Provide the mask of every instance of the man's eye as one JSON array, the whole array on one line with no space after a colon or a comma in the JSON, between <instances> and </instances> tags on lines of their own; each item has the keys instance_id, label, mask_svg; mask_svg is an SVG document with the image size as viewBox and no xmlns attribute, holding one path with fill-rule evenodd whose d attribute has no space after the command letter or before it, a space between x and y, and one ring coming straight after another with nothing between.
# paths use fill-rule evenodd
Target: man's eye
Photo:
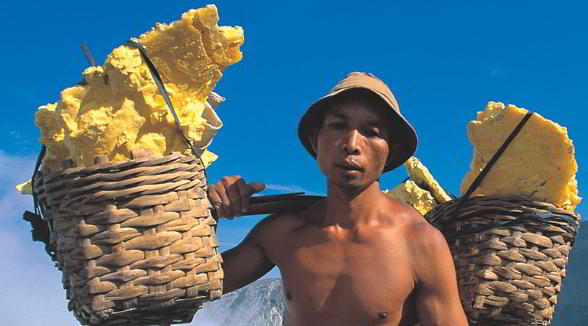
<instances>
[{"instance_id":1,"label":"man's eye","mask_svg":"<svg viewBox=\"0 0 588 326\"><path fill-rule=\"evenodd\" d=\"M377 128L366 128L368 129L364 129L363 133L368 136L373 137L380 137L381 135L381 133L379 129Z\"/></svg>"},{"instance_id":2,"label":"man's eye","mask_svg":"<svg viewBox=\"0 0 588 326\"><path fill-rule=\"evenodd\" d=\"M332 122L328 124L330 125L328 126L330 126L335 129L340 129L345 128L345 123L341 122Z\"/></svg>"}]
</instances>

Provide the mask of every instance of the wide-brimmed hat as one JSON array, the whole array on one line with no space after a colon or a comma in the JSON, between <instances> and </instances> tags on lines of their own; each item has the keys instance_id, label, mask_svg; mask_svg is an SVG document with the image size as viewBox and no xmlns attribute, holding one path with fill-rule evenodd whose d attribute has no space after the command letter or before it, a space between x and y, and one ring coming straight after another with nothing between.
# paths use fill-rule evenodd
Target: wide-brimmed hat
<instances>
[{"instance_id":1,"label":"wide-brimmed hat","mask_svg":"<svg viewBox=\"0 0 588 326\"><path fill-rule=\"evenodd\" d=\"M389 117L389 122L395 126L391 129L390 142L393 144L400 144L399 153L395 152L391 146L390 150L389 157L396 157L384 167L384 173L392 170L405 162L409 157L413 155L416 149L418 141L415 130L400 112L399 106L395 97L386 84L372 74L357 72L352 72L346 78L342 80L324 96L311 105L300 121L298 128L298 135L303 145L310 154L316 159L316 153L313 149L311 143L311 131L316 128L318 123L322 123L324 114L330 106L330 102L335 98L347 95L360 99L364 96L374 96L382 101Z\"/></svg>"}]
</instances>

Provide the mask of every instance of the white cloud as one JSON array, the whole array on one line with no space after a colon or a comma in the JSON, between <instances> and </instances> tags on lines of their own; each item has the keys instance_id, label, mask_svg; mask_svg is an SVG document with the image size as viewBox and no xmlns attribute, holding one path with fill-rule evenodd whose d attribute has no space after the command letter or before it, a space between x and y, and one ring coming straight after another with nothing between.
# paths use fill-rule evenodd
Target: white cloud
<instances>
[{"instance_id":1,"label":"white cloud","mask_svg":"<svg viewBox=\"0 0 588 326\"><path fill-rule=\"evenodd\" d=\"M14 188L15 185L30 179L36 162L36 156L16 156L0 151L0 261L5 262L0 270L0 292L3 298L0 313L3 325L19 326L38 325L78 325L73 315L67 308L67 302L61 280L62 276L44 250L44 245L32 241L30 224L22 220L22 213L33 208L32 197L18 193Z\"/></svg>"},{"instance_id":2,"label":"white cloud","mask_svg":"<svg viewBox=\"0 0 588 326\"><path fill-rule=\"evenodd\" d=\"M0 150L0 182L13 181L19 182L30 178L33 172L37 157L35 156L13 156L6 153Z\"/></svg>"},{"instance_id":3,"label":"white cloud","mask_svg":"<svg viewBox=\"0 0 588 326\"><path fill-rule=\"evenodd\" d=\"M32 241L30 224L22 220L22 213L26 210L32 210L32 198L21 194L14 190L15 185L27 180L31 177L36 160L34 156L13 156L0 151L0 261L5 262L0 270L0 290L3 300L0 309L2 324L15 326L36 325L77 325L72 313L67 310L67 303L61 281L61 274L45 252L42 243Z\"/></svg>"},{"instance_id":4,"label":"white cloud","mask_svg":"<svg viewBox=\"0 0 588 326\"><path fill-rule=\"evenodd\" d=\"M30 236L29 228L24 221L10 227L5 227L6 221L0 221L0 257L3 262L9 262L0 269L0 291L4 300L0 306L0 313L4 325L20 326L37 325L76 325L77 323L72 313L67 310L67 303L64 290L61 283L61 274L54 266L49 257L45 254L43 245L37 242L33 243Z\"/></svg>"},{"instance_id":5,"label":"white cloud","mask_svg":"<svg viewBox=\"0 0 588 326\"><path fill-rule=\"evenodd\" d=\"M495 68L491 70L491 77L497 77L502 75L503 71L503 70L499 68Z\"/></svg>"},{"instance_id":6,"label":"white cloud","mask_svg":"<svg viewBox=\"0 0 588 326\"><path fill-rule=\"evenodd\" d=\"M271 190L272 190L285 193L296 192L303 192L307 195L322 195L309 190L308 190L297 185L288 185L270 184L266 184L266 188L264 189Z\"/></svg>"},{"instance_id":7,"label":"white cloud","mask_svg":"<svg viewBox=\"0 0 588 326\"><path fill-rule=\"evenodd\" d=\"M22 140L23 136L21 132L15 130L11 130L10 132L9 130L9 135L15 139L19 141Z\"/></svg>"},{"instance_id":8,"label":"white cloud","mask_svg":"<svg viewBox=\"0 0 588 326\"><path fill-rule=\"evenodd\" d=\"M15 130L11 130L7 132L10 138L10 142L20 148L24 148L28 147L31 143L32 139L34 139L34 137L26 137L19 131Z\"/></svg>"},{"instance_id":9,"label":"white cloud","mask_svg":"<svg viewBox=\"0 0 588 326\"><path fill-rule=\"evenodd\" d=\"M36 157L28 156L12 156L0 151L0 219L7 218L20 218L25 208L30 210L33 208L31 196L21 194L14 189L15 185L26 181L30 179L32 175L36 161Z\"/></svg>"},{"instance_id":10,"label":"white cloud","mask_svg":"<svg viewBox=\"0 0 588 326\"><path fill-rule=\"evenodd\" d=\"M33 201L31 196L21 194L10 188L8 194L2 194L2 197L0 197L0 219L8 219L21 218L24 210L33 210ZM7 185L1 182L0 185L8 186L13 188L14 185L10 184Z\"/></svg>"}]
</instances>

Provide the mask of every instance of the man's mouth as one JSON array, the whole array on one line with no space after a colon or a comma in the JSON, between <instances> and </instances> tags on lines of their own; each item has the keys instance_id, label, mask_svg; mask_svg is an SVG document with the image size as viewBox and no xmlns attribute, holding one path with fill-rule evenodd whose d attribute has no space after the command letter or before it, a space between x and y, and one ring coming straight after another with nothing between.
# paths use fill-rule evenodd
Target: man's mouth
<instances>
[{"instance_id":1,"label":"man's mouth","mask_svg":"<svg viewBox=\"0 0 588 326\"><path fill-rule=\"evenodd\" d=\"M334 165L337 166L337 167L347 171L354 171L363 172L364 170L364 169L354 164L346 163L342 163Z\"/></svg>"}]
</instances>

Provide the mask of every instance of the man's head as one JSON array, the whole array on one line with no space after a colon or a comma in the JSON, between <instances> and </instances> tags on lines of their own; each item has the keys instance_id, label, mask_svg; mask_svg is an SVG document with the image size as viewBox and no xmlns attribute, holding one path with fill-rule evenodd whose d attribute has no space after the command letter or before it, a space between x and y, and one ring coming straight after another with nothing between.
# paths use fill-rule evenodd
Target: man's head
<instances>
[{"instance_id":1,"label":"man's head","mask_svg":"<svg viewBox=\"0 0 588 326\"><path fill-rule=\"evenodd\" d=\"M317 158L317 141L321 129L329 122L325 120L332 113L342 107L362 107L358 112L373 112L378 118L386 130L386 140L388 144L388 155L382 172L390 171L405 162L416 150L417 138L415 131L400 113L398 104L393 94L383 82L371 74L359 73L355 72L350 74L336 85L330 92L312 105L301 119L298 129L298 135L303 145L312 156Z\"/></svg>"},{"instance_id":2,"label":"man's head","mask_svg":"<svg viewBox=\"0 0 588 326\"><path fill-rule=\"evenodd\" d=\"M348 190L361 190L378 180L384 168L392 157L389 153L394 150L391 145L390 136L393 130L386 125L386 114L378 101L368 101L354 96L328 108L317 127L311 133L311 146L316 155L317 163L321 171L328 179L329 183Z\"/></svg>"}]
</instances>

